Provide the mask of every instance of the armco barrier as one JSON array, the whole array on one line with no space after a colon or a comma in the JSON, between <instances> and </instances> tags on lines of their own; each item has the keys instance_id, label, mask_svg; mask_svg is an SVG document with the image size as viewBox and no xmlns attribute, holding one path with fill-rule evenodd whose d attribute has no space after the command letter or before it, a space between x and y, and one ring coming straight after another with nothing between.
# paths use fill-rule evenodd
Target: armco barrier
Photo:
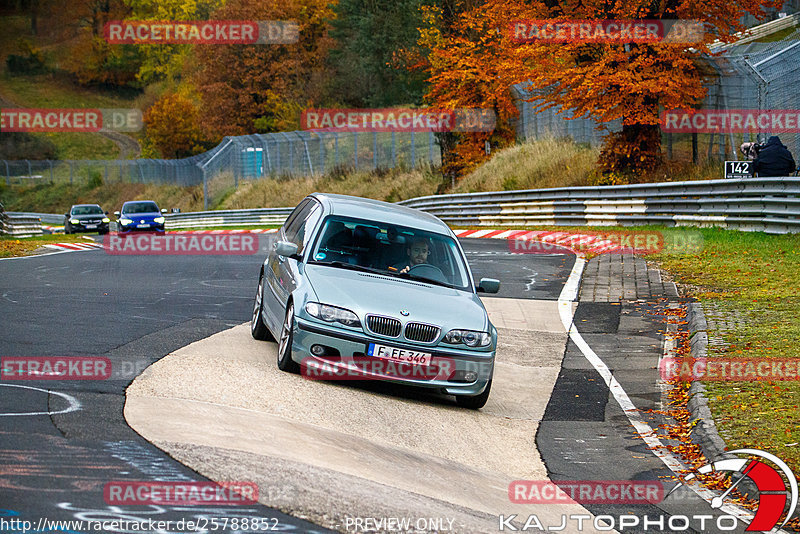
<instances>
[{"instance_id":1,"label":"armco barrier","mask_svg":"<svg viewBox=\"0 0 800 534\"><path fill-rule=\"evenodd\" d=\"M166 214L165 228L169 229L186 228L195 228L217 226L278 225L282 224L294 208L261 208L259 209L225 210L180 213L174 214Z\"/></svg>"},{"instance_id":2,"label":"armco barrier","mask_svg":"<svg viewBox=\"0 0 800 534\"><path fill-rule=\"evenodd\" d=\"M615 186L578 187L426 196L403 201L398 204L432 213L453 226L480 226L503 227L545 225L595 226L663 225L668 226L715 226L746 231L762 231L770 233L800 232L800 177L782 177L658 183ZM165 214L167 229L282 224L293 208L262 208ZM54 224L48 217L56 218L63 224L63 216L48 214L24 214L40 217L43 222Z\"/></svg>"},{"instance_id":3,"label":"armco barrier","mask_svg":"<svg viewBox=\"0 0 800 534\"><path fill-rule=\"evenodd\" d=\"M399 204L428 212L453 225L506 227L540 225L607 226L659 225L672 226L716 226L747 231L763 231L771 233L800 232L800 177L776 178L755 178L587 187L580 187L428 196L404 201Z\"/></svg>"},{"instance_id":4,"label":"armco barrier","mask_svg":"<svg viewBox=\"0 0 800 534\"><path fill-rule=\"evenodd\" d=\"M37 235L42 235L42 230L40 218L36 216L18 215L11 213L6 213L6 217L4 217L2 228L2 233L6 235L18 237Z\"/></svg>"}]
</instances>

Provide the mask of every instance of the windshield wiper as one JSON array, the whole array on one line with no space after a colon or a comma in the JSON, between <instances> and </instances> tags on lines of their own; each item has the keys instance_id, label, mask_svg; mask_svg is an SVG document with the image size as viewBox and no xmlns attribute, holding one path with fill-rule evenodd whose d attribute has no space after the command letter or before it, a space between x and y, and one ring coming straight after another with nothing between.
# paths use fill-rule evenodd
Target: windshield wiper
<instances>
[{"instance_id":1,"label":"windshield wiper","mask_svg":"<svg viewBox=\"0 0 800 534\"><path fill-rule=\"evenodd\" d=\"M352 270L373 273L382 275L393 274L386 271L379 269L364 266L356 264L351 264L336 260L337 261L314 261L309 263L319 265L332 266Z\"/></svg>"},{"instance_id":2,"label":"windshield wiper","mask_svg":"<svg viewBox=\"0 0 800 534\"><path fill-rule=\"evenodd\" d=\"M407 273L395 273L400 277L410 280L423 282L448 288L456 289L457 287L451 284L437 280L421 276L417 276Z\"/></svg>"}]
</instances>

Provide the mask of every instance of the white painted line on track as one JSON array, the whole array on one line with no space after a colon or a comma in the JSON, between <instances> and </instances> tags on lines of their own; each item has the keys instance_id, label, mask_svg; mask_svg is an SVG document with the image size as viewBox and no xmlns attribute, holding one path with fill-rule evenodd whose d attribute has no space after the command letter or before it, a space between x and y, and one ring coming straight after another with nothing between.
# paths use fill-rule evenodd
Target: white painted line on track
<instances>
[{"instance_id":1,"label":"white painted line on track","mask_svg":"<svg viewBox=\"0 0 800 534\"><path fill-rule=\"evenodd\" d=\"M0 417L17 416L50 415L48 416L63 414L73 412L81 409L81 404L79 400L72 396L64 393L30 386L7 384L0 383L0 387L12 387L33 390L55 395L63 398L69 402L69 406L63 410L52 412L32 412L10 413L0 413Z\"/></svg>"},{"instance_id":2,"label":"white painted line on track","mask_svg":"<svg viewBox=\"0 0 800 534\"><path fill-rule=\"evenodd\" d=\"M561 321L570 338L601 376L631 424L653 453L657 457L680 479L681 473L690 472L690 468L677 459L658 438L655 430L640 416L639 411L629 397L622 386L616 379L611 371L583 338L573 322L574 314L572 304L577 298L580 281L586 261L582 254L577 254L574 266L559 296L558 305ZM719 508L723 512L749 524L755 516L743 508L730 504L726 504ZM699 484L696 480L684 481L684 485L688 487L709 504L716 494ZM779 529L772 529L771 533L789 534Z\"/></svg>"}]
</instances>

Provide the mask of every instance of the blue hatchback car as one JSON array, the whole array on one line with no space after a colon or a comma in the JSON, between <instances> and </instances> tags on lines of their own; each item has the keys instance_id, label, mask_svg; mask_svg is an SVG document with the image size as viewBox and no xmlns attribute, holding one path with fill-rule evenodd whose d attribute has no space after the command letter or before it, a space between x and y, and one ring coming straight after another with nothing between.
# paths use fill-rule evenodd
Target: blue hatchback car
<instances>
[{"instance_id":1,"label":"blue hatchback car","mask_svg":"<svg viewBox=\"0 0 800 534\"><path fill-rule=\"evenodd\" d=\"M313 193L295 208L278 234L274 248L262 265L251 322L251 334L258 340L278 340L278 366L281 370L337 379L378 379L430 389L454 396L461 406L476 409L485 406L491 387L498 334L476 292L498 292L499 281L483 278L476 287L460 244L448 226L430 214L384 202L347 196Z\"/></svg>"},{"instance_id":2,"label":"blue hatchback car","mask_svg":"<svg viewBox=\"0 0 800 534\"><path fill-rule=\"evenodd\" d=\"M117 232L124 233L136 231L164 232L165 228L165 219L164 214L167 210L159 210L158 205L154 201L146 200L130 201L124 203L120 211L115 213L117 219Z\"/></svg>"}]
</instances>

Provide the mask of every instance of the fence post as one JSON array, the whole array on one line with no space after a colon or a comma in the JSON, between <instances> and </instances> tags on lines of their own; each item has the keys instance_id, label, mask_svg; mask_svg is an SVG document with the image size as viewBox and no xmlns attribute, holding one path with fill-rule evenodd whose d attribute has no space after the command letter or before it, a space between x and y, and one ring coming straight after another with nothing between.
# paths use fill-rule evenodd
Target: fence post
<instances>
[{"instance_id":1,"label":"fence post","mask_svg":"<svg viewBox=\"0 0 800 534\"><path fill-rule=\"evenodd\" d=\"M392 130L391 135L391 150L392 166L393 170L397 164L396 160L397 156L396 145L396 134L395 130Z\"/></svg>"},{"instance_id":2,"label":"fence post","mask_svg":"<svg viewBox=\"0 0 800 534\"><path fill-rule=\"evenodd\" d=\"M28 176L30 179L34 179L32 177L32 169L30 161L31 160L24 160L26 161L28 169Z\"/></svg>"},{"instance_id":3,"label":"fence post","mask_svg":"<svg viewBox=\"0 0 800 534\"><path fill-rule=\"evenodd\" d=\"M10 172L8 162L7 160L3 160L6 168L6 185L10 185Z\"/></svg>"},{"instance_id":4,"label":"fence post","mask_svg":"<svg viewBox=\"0 0 800 534\"><path fill-rule=\"evenodd\" d=\"M48 160L50 173L50 183L53 184L54 182L53 160Z\"/></svg>"},{"instance_id":5,"label":"fence post","mask_svg":"<svg viewBox=\"0 0 800 534\"><path fill-rule=\"evenodd\" d=\"M432 131L430 131L429 134L429 164L433 166L433 159L434 135Z\"/></svg>"},{"instance_id":6,"label":"fence post","mask_svg":"<svg viewBox=\"0 0 800 534\"><path fill-rule=\"evenodd\" d=\"M357 172L358 166L358 133L356 130L354 133L353 131L354 141L354 170L356 170Z\"/></svg>"},{"instance_id":7,"label":"fence post","mask_svg":"<svg viewBox=\"0 0 800 534\"><path fill-rule=\"evenodd\" d=\"M105 161L104 165L105 169L104 178L104 183L107 183L108 181L108 173L109 175L108 166L108 161Z\"/></svg>"},{"instance_id":8,"label":"fence post","mask_svg":"<svg viewBox=\"0 0 800 534\"><path fill-rule=\"evenodd\" d=\"M70 173L69 174L70 183L72 186L73 182L73 175L74 171L73 166L73 161L71 160L68 161Z\"/></svg>"},{"instance_id":9,"label":"fence post","mask_svg":"<svg viewBox=\"0 0 800 534\"><path fill-rule=\"evenodd\" d=\"M415 169L416 150L415 141L415 133L413 129L411 132L411 170Z\"/></svg>"},{"instance_id":10,"label":"fence post","mask_svg":"<svg viewBox=\"0 0 800 534\"><path fill-rule=\"evenodd\" d=\"M378 164L378 148L377 135L377 131L373 131L373 168L377 170Z\"/></svg>"},{"instance_id":11,"label":"fence post","mask_svg":"<svg viewBox=\"0 0 800 534\"><path fill-rule=\"evenodd\" d=\"M325 173L325 141L323 135L320 133L318 133L319 143L320 158L319 165L319 171L321 175Z\"/></svg>"},{"instance_id":12,"label":"fence post","mask_svg":"<svg viewBox=\"0 0 800 534\"><path fill-rule=\"evenodd\" d=\"M205 168L201 167L202 172L203 176L203 207L204 211L208 211L208 184L206 170Z\"/></svg>"},{"instance_id":13,"label":"fence post","mask_svg":"<svg viewBox=\"0 0 800 534\"><path fill-rule=\"evenodd\" d=\"M339 137L338 132L334 132L335 139L334 144L335 156L334 167L338 167L339 155Z\"/></svg>"}]
</instances>

